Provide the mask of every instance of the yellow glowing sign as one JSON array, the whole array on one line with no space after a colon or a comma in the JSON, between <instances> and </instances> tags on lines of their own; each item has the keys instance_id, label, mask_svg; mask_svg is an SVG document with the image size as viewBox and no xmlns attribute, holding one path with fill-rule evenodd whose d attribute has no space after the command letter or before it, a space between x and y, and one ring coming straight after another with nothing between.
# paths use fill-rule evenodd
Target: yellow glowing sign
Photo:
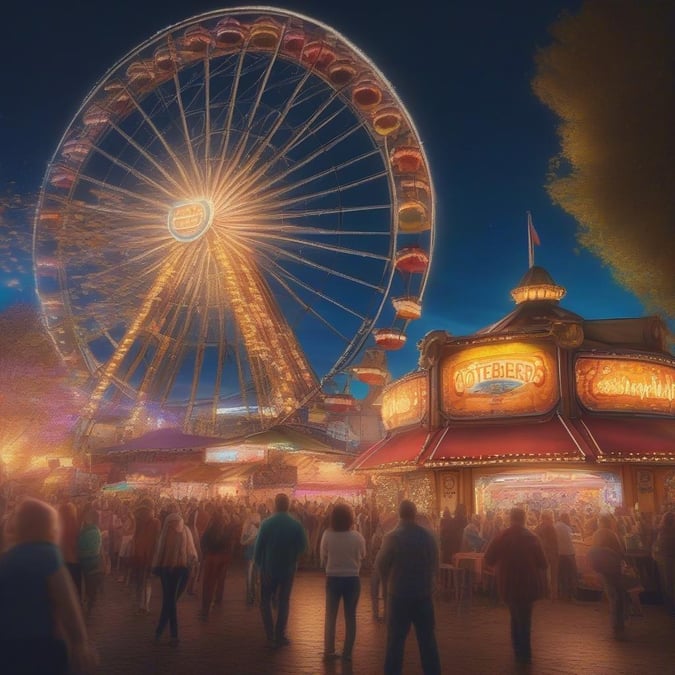
<instances>
[{"instance_id":1,"label":"yellow glowing sign","mask_svg":"<svg viewBox=\"0 0 675 675\"><path fill-rule=\"evenodd\" d=\"M426 412L428 397L428 382L426 373L420 373L405 378L393 383L383 391L381 413L384 426L387 430L421 422Z\"/></svg>"},{"instance_id":2,"label":"yellow glowing sign","mask_svg":"<svg viewBox=\"0 0 675 675\"><path fill-rule=\"evenodd\" d=\"M551 410L558 401L559 390L554 347L547 345L538 345L523 343L503 343L468 348L448 356L441 362L441 410L450 417L495 417L538 414Z\"/></svg>"},{"instance_id":3,"label":"yellow glowing sign","mask_svg":"<svg viewBox=\"0 0 675 675\"><path fill-rule=\"evenodd\" d=\"M196 200L192 201L182 202L175 205L170 209L168 219L168 228L174 238L179 241L184 242L188 242L193 241L200 237L210 226L213 219L213 209L211 203L205 200Z\"/></svg>"},{"instance_id":4,"label":"yellow glowing sign","mask_svg":"<svg viewBox=\"0 0 675 675\"><path fill-rule=\"evenodd\" d=\"M646 360L613 358L602 358L581 356L576 361L575 370L577 394L582 404L590 410L607 411L627 411L669 414L675 413L675 365L651 362Z\"/></svg>"}]
</instances>

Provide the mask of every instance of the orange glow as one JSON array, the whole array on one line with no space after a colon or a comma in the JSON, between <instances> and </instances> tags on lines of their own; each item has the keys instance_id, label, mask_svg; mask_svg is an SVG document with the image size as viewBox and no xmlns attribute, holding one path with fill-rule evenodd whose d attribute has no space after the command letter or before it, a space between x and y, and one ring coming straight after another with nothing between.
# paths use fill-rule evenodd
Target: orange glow
<instances>
[{"instance_id":1,"label":"orange glow","mask_svg":"<svg viewBox=\"0 0 675 675\"><path fill-rule=\"evenodd\" d=\"M499 417L520 415L541 414L551 410L559 398L559 389L555 355L551 346L520 343L506 343L469 348L446 357L441 364L442 411L450 417Z\"/></svg>"},{"instance_id":2,"label":"orange glow","mask_svg":"<svg viewBox=\"0 0 675 675\"><path fill-rule=\"evenodd\" d=\"M580 356L575 363L575 371L577 394L582 404L589 410L606 411L625 411L670 414L675 413L675 365L628 358L600 358Z\"/></svg>"},{"instance_id":3,"label":"orange glow","mask_svg":"<svg viewBox=\"0 0 675 675\"><path fill-rule=\"evenodd\" d=\"M393 383L383 391L381 413L384 426L388 430L421 422L426 412L428 399L428 381L426 372L421 372L404 378Z\"/></svg>"}]
</instances>

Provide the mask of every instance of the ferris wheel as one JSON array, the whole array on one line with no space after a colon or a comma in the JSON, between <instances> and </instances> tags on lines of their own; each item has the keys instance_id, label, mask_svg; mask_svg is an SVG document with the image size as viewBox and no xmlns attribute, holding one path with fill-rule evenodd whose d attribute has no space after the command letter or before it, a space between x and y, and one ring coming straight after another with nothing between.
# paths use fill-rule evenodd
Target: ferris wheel
<instances>
[{"instance_id":1,"label":"ferris wheel","mask_svg":"<svg viewBox=\"0 0 675 675\"><path fill-rule=\"evenodd\" d=\"M297 13L265 7L245 7L208 12L167 28L135 48L111 68L85 98L58 145L44 178L34 223L34 275L45 324L66 363L87 378L89 392L84 416L92 421L106 406L126 405L137 420L149 403L180 406L186 427L199 414L215 429L221 412L234 409L265 426L287 416L320 394L323 383L347 367L369 342L385 350L403 347L407 323L419 317L433 248L434 196L427 158L412 119L389 82L367 56L334 29Z\"/></svg>"}]
</instances>

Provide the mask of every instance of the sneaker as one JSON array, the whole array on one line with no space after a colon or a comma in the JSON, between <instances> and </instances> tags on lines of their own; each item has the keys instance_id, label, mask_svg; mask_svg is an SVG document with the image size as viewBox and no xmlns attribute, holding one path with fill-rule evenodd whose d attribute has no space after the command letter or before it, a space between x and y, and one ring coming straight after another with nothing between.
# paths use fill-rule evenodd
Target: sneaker
<instances>
[{"instance_id":1,"label":"sneaker","mask_svg":"<svg viewBox=\"0 0 675 675\"><path fill-rule=\"evenodd\" d=\"M290 640L285 636L281 636L276 639L276 644L279 646L287 646L291 644Z\"/></svg>"},{"instance_id":2,"label":"sneaker","mask_svg":"<svg viewBox=\"0 0 675 675\"><path fill-rule=\"evenodd\" d=\"M324 653L323 658L324 662L327 662L334 661L340 658L340 654L336 652L328 652Z\"/></svg>"}]
</instances>

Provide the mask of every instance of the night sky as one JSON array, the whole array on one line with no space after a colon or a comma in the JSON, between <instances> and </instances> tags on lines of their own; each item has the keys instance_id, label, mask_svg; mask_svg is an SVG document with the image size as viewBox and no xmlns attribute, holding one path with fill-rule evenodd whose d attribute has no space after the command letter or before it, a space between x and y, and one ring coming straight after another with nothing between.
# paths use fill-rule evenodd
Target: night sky
<instances>
[{"instance_id":1,"label":"night sky","mask_svg":"<svg viewBox=\"0 0 675 675\"><path fill-rule=\"evenodd\" d=\"M407 347L389 358L395 377L416 367L416 342L430 330L443 329L457 335L469 334L501 318L514 307L509 292L526 272L528 263L526 212L531 210L542 245L536 249L536 259L569 293L561 304L587 318L637 317L647 312L639 299L616 284L609 268L577 243L575 220L552 203L544 187L550 160L559 150L555 115L534 96L530 83L535 72L534 52L550 43L548 28L564 10L577 11L580 2L556 0L516 0L384 2L377 0L343 0L339 2L285 2L281 6L319 20L337 29L367 54L393 84L414 119L426 149L437 196L436 248L433 267L426 293L422 319L411 325ZM170 24L221 7L223 3L164 0L53 3L44 1L36 3L14 3L3 11L5 29L0 46L0 185L29 201L39 188L45 168L62 134L86 94L108 68L139 43ZM18 239L29 237L33 215L26 209L1 214L4 222L0 290L0 310L18 302L35 302L30 262L7 232Z\"/></svg>"}]
</instances>

